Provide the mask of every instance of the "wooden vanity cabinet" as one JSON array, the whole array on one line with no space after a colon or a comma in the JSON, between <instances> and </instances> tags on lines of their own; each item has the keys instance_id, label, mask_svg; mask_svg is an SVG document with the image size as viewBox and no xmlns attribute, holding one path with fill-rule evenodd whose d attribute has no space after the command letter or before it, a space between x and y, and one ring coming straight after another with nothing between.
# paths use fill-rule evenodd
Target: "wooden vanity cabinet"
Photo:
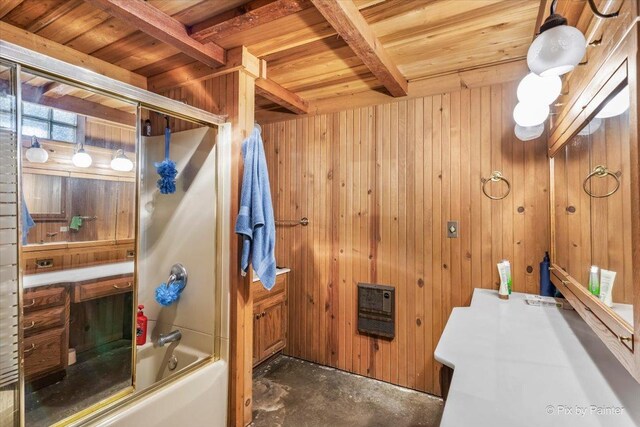
<instances>
[{"instance_id":1,"label":"wooden vanity cabinet","mask_svg":"<svg viewBox=\"0 0 640 427\"><path fill-rule=\"evenodd\" d=\"M68 353L69 310L70 304L68 285L50 285L25 290L23 296L23 309L24 313L22 325L24 337L24 345L23 349L25 376L27 381L38 379L54 373L61 373L67 368Z\"/></svg>"},{"instance_id":2,"label":"wooden vanity cabinet","mask_svg":"<svg viewBox=\"0 0 640 427\"><path fill-rule=\"evenodd\" d=\"M276 276L276 283L273 288L269 291L265 289L260 281L256 281L252 283L252 292L254 296L253 321L253 365L255 366L279 351L285 348L287 337L287 319L288 315L287 302L287 273Z\"/></svg>"}]
</instances>

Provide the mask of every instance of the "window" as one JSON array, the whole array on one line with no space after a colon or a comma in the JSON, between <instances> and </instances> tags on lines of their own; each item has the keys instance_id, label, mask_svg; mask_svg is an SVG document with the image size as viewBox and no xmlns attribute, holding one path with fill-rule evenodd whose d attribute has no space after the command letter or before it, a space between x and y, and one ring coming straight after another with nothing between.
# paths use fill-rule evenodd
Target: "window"
<instances>
[{"instance_id":1,"label":"window","mask_svg":"<svg viewBox=\"0 0 640 427\"><path fill-rule=\"evenodd\" d=\"M76 114L40 105L27 102L23 102L22 129L22 134L28 136L35 136L41 138L73 143L76 141L77 119Z\"/></svg>"}]
</instances>

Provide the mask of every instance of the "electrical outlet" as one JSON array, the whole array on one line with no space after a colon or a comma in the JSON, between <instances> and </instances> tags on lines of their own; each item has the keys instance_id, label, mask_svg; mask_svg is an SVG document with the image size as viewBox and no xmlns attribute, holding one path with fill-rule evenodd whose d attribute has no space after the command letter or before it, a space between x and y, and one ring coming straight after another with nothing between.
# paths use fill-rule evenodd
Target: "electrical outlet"
<instances>
[{"instance_id":1,"label":"electrical outlet","mask_svg":"<svg viewBox=\"0 0 640 427\"><path fill-rule=\"evenodd\" d=\"M61 226L59 231L62 232L68 232L68 227L66 226Z\"/></svg>"},{"instance_id":2,"label":"electrical outlet","mask_svg":"<svg viewBox=\"0 0 640 427\"><path fill-rule=\"evenodd\" d=\"M447 237L450 238L458 238L458 233L459 229L458 228L458 221L448 221L447 224Z\"/></svg>"}]
</instances>

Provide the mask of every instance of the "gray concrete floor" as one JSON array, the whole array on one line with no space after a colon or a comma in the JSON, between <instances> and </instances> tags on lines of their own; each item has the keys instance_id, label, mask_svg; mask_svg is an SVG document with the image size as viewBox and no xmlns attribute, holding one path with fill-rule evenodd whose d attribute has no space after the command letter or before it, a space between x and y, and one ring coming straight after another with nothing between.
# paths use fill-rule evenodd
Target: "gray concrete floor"
<instances>
[{"instance_id":1,"label":"gray concrete floor","mask_svg":"<svg viewBox=\"0 0 640 427\"><path fill-rule=\"evenodd\" d=\"M377 427L399 427L438 426L443 408L443 400L436 397L367 378L285 356L278 357L260 366L254 371L253 392L253 427L318 427L322 426Z\"/></svg>"}]
</instances>

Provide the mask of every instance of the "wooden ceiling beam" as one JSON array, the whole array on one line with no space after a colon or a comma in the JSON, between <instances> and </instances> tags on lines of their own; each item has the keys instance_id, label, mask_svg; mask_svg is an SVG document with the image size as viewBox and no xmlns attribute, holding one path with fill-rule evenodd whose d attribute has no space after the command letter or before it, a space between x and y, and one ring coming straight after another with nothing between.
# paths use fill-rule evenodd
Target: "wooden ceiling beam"
<instances>
[{"instance_id":1,"label":"wooden ceiling beam","mask_svg":"<svg viewBox=\"0 0 640 427\"><path fill-rule=\"evenodd\" d=\"M256 94L262 96L279 105L296 114L307 114L309 110L309 106L308 102L292 92L283 87L271 79L258 78L255 83L255 90Z\"/></svg>"},{"instance_id":2,"label":"wooden ceiling beam","mask_svg":"<svg viewBox=\"0 0 640 427\"><path fill-rule=\"evenodd\" d=\"M0 19L7 15L9 13L23 2L23 0L3 0L1 4L0 5Z\"/></svg>"},{"instance_id":3,"label":"wooden ceiling beam","mask_svg":"<svg viewBox=\"0 0 640 427\"><path fill-rule=\"evenodd\" d=\"M192 38L201 42L215 40L241 31L245 31L258 26L301 11L310 8L312 5L309 0L253 0L253 1L202 21L191 26L189 31Z\"/></svg>"},{"instance_id":4,"label":"wooden ceiling beam","mask_svg":"<svg viewBox=\"0 0 640 427\"><path fill-rule=\"evenodd\" d=\"M77 66L82 67L103 75L132 85L143 89L147 89L147 81L146 77L140 75L97 58L78 51L1 21L0 22L0 39L8 42Z\"/></svg>"},{"instance_id":5,"label":"wooden ceiling beam","mask_svg":"<svg viewBox=\"0 0 640 427\"><path fill-rule=\"evenodd\" d=\"M226 53L224 49L215 43L209 42L204 44L190 37L187 29L181 22L142 0L85 0L90 4L102 10L119 19L129 23L136 28L156 39L174 47L196 60L212 67L217 67L226 63Z\"/></svg>"},{"instance_id":6,"label":"wooden ceiling beam","mask_svg":"<svg viewBox=\"0 0 640 427\"><path fill-rule=\"evenodd\" d=\"M408 92L408 82L390 58L388 54L352 0L310 0L329 23L390 93L394 97L406 96Z\"/></svg>"}]
</instances>

